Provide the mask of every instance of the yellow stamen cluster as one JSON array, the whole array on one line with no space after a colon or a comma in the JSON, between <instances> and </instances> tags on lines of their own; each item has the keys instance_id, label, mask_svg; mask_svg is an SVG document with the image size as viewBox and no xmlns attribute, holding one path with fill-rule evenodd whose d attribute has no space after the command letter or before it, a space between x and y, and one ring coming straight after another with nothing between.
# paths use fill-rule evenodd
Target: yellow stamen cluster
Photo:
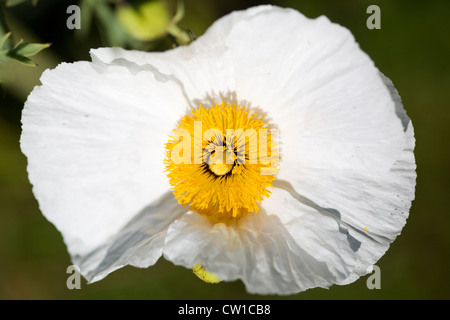
<instances>
[{"instance_id":1,"label":"yellow stamen cluster","mask_svg":"<svg viewBox=\"0 0 450 320\"><path fill-rule=\"evenodd\" d=\"M209 108L201 106L182 118L166 146L166 157L165 161L167 174L175 196L181 205L190 205L190 209L200 214L208 216L215 222L228 220L240 217L246 213L258 211L258 205L265 197L270 197L270 192L267 188L272 187L278 155L274 148L274 142L263 121L243 107L223 103Z\"/></svg>"}]
</instances>

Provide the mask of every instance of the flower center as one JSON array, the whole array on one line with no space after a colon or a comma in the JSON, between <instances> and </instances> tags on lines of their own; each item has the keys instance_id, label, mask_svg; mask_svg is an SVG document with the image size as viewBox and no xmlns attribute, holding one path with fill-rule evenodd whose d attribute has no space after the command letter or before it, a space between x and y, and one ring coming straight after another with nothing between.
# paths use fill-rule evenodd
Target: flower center
<instances>
[{"instance_id":1,"label":"flower center","mask_svg":"<svg viewBox=\"0 0 450 320\"><path fill-rule=\"evenodd\" d=\"M224 175L228 173L233 167L233 165L224 163L211 163L213 164L209 164L209 168L212 172L218 176Z\"/></svg>"},{"instance_id":2,"label":"flower center","mask_svg":"<svg viewBox=\"0 0 450 320\"><path fill-rule=\"evenodd\" d=\"M223 104L206 108L201 106L180 119L179 123L170 139L166 144L166 156L165 161L167 174L175 196L181 205L190 205L190 209L200 214L210 217L211 221L218 222L231 221L248 213L258 212L258 203L270 196L270 191L266 189L271 187L278 163L278 153L275 148L273 129L269 131L263 120L250 113L245 106Z\"/></svg>"}]
</instances>

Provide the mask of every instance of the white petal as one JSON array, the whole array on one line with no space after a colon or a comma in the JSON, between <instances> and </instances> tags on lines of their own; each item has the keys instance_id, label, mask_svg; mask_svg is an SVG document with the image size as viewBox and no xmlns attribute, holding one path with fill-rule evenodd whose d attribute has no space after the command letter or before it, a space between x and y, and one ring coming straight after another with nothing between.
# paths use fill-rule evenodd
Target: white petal
<instances>
[{"instance_id":1,"label":"white petal","mask_svg":"<svg viewBox=\"0 0 450 320\"><path fill-rule=\"evenodd\" d=\"M201 37L191 45L163 53L144 53L119 49L100 49L92 52L95 65L87 63L61 66L43 77L44 86L34 90L26 105L23 118L22 149L29 158L30 179L43 212L62 232L73 256L91 254L78 259L94 282L125 263L142 266L152 265L159 255L169 220L165 221L142 238L146 245L140 246L139 226L135 223L125 226L137 213L167 190L167 180L162 172L163 145L176 121L186 111L186 99L193 108L202 102L229 98L232 102L244 100L265 113L268 121L280 129L282 160L277 184L279 188L270 199L263 202L262 213L248 216L238 226L212 225L203 217L190 213L170 226L163 253L170 260L190 268L199 262L225 280L242 279L251 293L293 293L317 286L327 287L333 283L344 284L355 280L379 259L404 226L414 192L415 176L413 128L406 118L397 93L358 46L349 32L323 18L309 20L294 10L263 6L229 15L219 20ZM146 249L150 250L148 257L142 254ZM182 210L169 218L174 220ZM68 115L70 122L62 122ZM151 143L145 138L152 135Z\"/></svg>"},{"instance_id":2,"label":"white petal","mask_svg":"<svg viewBox=\"0 0 450 320\"><path fill-rule=\"evenodd\" d=\"M164 145L177 121L187 108L187 104L178 85L171 81L163 83L154 79L154 74L144 70L132 70L123 66L110 66L84 62L61 64L54 70L46 71L41 79L43 85L34 89L25 105L22 118L23 128L21 147L28 160L29 177L42 212L62 233L72 256L87 254L119 231L140 211L163 195L170 188L165 175L163 161L165 154Z\"/></svg>"},{"instance_id":3,"label":"white petal","mask_svg":"<svg viewBox=\"0 0 450 320\"><path fill-rule=\"evenodd\" d=\"M415 176L415 166L413 152L414 140L412 127L410 123L407 129L408 145L394 165L390 173L380 176L355 176L353 172L336 177L335 172L316 170L316 177L310 173L305 180L304 193L299 193L287 181L277 181L270 198L263 201L260 213L247 215L238 225L211 224L208 219L197 214L190 213L171 224L166 238L164 253L165 258L188 268L200 263L209 271L228 281L241 279L250 293L267 294L271 293L282 294L296 293L314 287L327 287L331 285L351 283L368 272L370 266L376 263L405 225L414 194Z\"/></svg>"},{"instance_id":4,"label":"white petal","mask_svg":"<svg viewBox=\"0 0 450 320\"><path fill-rule=\"evenodd\" d=\"M262 12L272 10L272 6L259 6L243 11L236 11L218 20L201 36L189 45L180 47L163 53L155 52L150 53L126 50L119 48L101 48L90 51L94 60L109 64L114 63L128 63L155 69L159 73L177 79L195 108L202 104L209 106L209 104L221 103L221 100L227 100L231 103L236 101L236 70L231 49L226 41L229 34L242 19L246 19Z\"/></svg>"},{"instance_id":5,"label":"white petal","mask_svg":"<svg viewBox=\"0 0 450 320\"><path fill-rule=\"evenodd\" d=\"M308 19L295 10L275 8L242 21L236 26L225 41L233 51L236 78L237 98L248 100L266 112L267 116L280 131L282 161L294 166L307 166L317 168L348 168L387 172L404 148L404 138L401 123L395 112L395 105L389 93L371 59L361 50L348 30L331 22L325 17L314 19Z\"/></svg>"},{"instance_id":6,"label":"white petal","mask_svg":"<svg viewBox=\"0 0 450 320\"><path fill-rule=\"evenodd\" d=\"M388 79L383 77L392 95L399 117L406 126L404 132L407 147L403 151L388 173L378 175L371 172L362 173L354 170L325 170L306 168L298 168L290 173L296 187L288 181L277 180L270 198L263 201L260 214L246 216L238 226L213 225L205 218L196 214L189 214L170 225L164 249L165 258L189 268L196 264L202 264L210 272L214 273L224 280L242 279L250 293L270 293L287 294L302 291L312 287L328 287L333 284L348 284L367 273L385 252L404 227L414 195L415 180L414 137L412 125L404 112L399 96Z\"/></svg>"},{"instance_id":7,"label":"white petal","mask_svg":"<svg viewBox=\"0 0 450 320\"><path fill-rule=\"evenodd\" d=\"M92 51L94 58L107 63L127 61L140 65L149 65L164 74L175 77L182 85L194 108L200 103L215 103L225 99L231 102L245 102L263 113L268 121L280 130L282 160L290 165L299 165L317 168L349 168L382 172L387 172L405 146L401 123L395 112L394 104L371 59L361 50L348 30L331 22L325 17L310 20L297 11L273 6L260 6L248 10L235 12L220 19L208 29L206 33L190 45L163 53L147 53L104 48Z\"/></svg>"},{"instance_id":8,"label":"white petal","mask_svg":"<svg viewBox=\"0 0 450 320\"><path fill-rule=\"evenodd\" d=\"M348 226L342 220L339 212L331 208L321 207L309 199L293 192L287 183L284 184L277 181L269 199L266 199L261 205L261 211L271 216L275 216L279 218L287 233L289 233L295 243L310 256L313 263L312 270L323 268L327 269L328 275L324 280L325 281L324 287L328 287L334 284L342 282L352 273L355 268L359 268L357 256L356 252L360 249L361 243L348 233ZM299 268L302 268L303 262L298 260ZM313 278L319 275L312 273L309 276Z\"/></svg>"},{"instance_id":9,"label":"white petal","mask_svg":"<svg viewBox=\"0 0 450 320\"><path fill-rule=\"evenodd\" d=\"M368 268L379 260L400 233L406 222L414 195L416 172L416 167L413 152L415 141L411 121L406 128L407 146L389 172L383 175L378 175L368 172L364 174L349 170L336 171L305 168L296 168L295 172L291 171L291 181L277 180L274 184L275 188L270 198L262 202L262 208L269 214L278 216L297 243L315 258L326 263L329 267L342 272L336 279L338 284L346 284L354 281L359 277L367 273ZM336 230L342 235L337 235Z\"/></svg>"},{"instance_id":10,"label":"white petal","mask_svg":"<svg viewBox=\"0 0 450 320\"><path fill-rule=\"evenodd\" d=\"M242 279L249 293L268 294L287 294L294 293L314 287L328 287L331 279L335 277L329 270L326 264L318 261L303 249L290 234L276 216L268 216L263 213L251 214L241 219L239 225L227 226L223 223L215 224L210 223L208 219L195 213L188 213L171 225L167 234L164 250L164 257L176 264L191 268L196 264L202 264L207 271L215 274L221 279L227 281Z\"/></svg>"},{"instance_id":11,"label":"white petal","mask_svg":"<svg viewBox=\"0 0 450 320\"><path fill-rule=\"evenodd\" d=\"M127 265L143 268L153 265L161 256L167 230L170 224L177 218L186 213L187 209L181 206L175 199L172 192L168 192L154 204L146 207L138 214L122 229L106 242L94 250L83 256L74 256L73 263L79 267L84 277L91 282L99 281L115 270Z\"/></svg>"}]
</instances>

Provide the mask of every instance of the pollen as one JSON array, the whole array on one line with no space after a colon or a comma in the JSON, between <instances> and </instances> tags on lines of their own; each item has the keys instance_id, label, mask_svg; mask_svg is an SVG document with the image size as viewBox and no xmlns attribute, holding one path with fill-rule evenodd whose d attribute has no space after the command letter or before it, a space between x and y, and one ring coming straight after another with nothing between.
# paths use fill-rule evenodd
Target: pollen
<instances>
[{"instance_id":1,"label":"pollen","mask_svg":"<svg viewBox=\"0 0 450 320\"><path fill-rule=\"evenodd\" d=\"M193 273L199 278L205 282L215 284L221 282L221 279L216 276L216 275L206 271L203 265L197 264L193 266Z\"/></svg>"},{"instance_id":2,"label":"pollen","mask_svg":"<svg viewBox=\"0 0 450 320\"><path fill-rule=\"evenodd\" d=\"M209 168L212 172L214 174L218 176L221 176L226 174L232 170L233 166L232 164L220 163L211 163L213 164L209 164Z\"/></svg>"},{"instance_id":3,"label":"pollen","mask_svg":"<svg viewBox=\"0 0 450 320\"><path fill-rule=\"evenodd\" d=\"M275 178L278 164L278 154L276 147L274 130L270 130L262 119L251 113L247 107L223 102L207 108L200 106L189 114L182 117L166 145L166 155L165 162L167 175L174 194L180 204L199 214L207 216L214 222L230 222L241 217L247 213L258 213L258 204L270 196L270 189Z\"/></svg>"}]
</instances>

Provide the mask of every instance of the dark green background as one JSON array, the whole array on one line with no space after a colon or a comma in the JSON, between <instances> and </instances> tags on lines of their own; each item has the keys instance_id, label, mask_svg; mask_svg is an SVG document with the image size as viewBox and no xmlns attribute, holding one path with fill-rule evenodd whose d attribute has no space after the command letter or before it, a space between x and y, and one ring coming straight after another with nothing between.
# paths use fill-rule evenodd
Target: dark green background
<instances>
[{"instance_id":1,"label":"dark green background","mask_svg":"<svg viewBox=\"0 0 450 320\"><path fill-rule=\"evenodd\" d=\"M324 15L351 30L362 48L371 56L380 70L392 79L402 97L407 113L413 121L417 141L415 153L418 169L416 195L406 227L387 253L377 264L381 269L381 290L369 290L366 286L367 276L347 286L334 286L329 289L313 289L296 295L281 297L247 295L242 282L208 285L199 280L188 270L161 259L156 265L148 269L126 267L115 272L102 281L89 285L82 279L82 290L68 290L66 286L66 269L71 263L60 234L41 214L27 178L26 161L19 148L20 114L24 101L44 69L63 61L89 60L88 48L105 45L94 28L88 39L80 41L66 26L66 6L77 2L40 0L36 8L26 4L6 10L8 22L17 40L23 36L27 42L52 42L53 46L36 56L39 66L35 68L25 67L15 62L0 65L0 78L4 81L0 88L0 299L247 299L270 298L293 299L450 299L450 231L449 204L445 201L450 201L449 141L450 135L450 35L450 1L414 1L402 0L376 1L354 0L321 1L315 0L270 2L278 5L296 8L309 17ZM235 10L262 3L257 1L214 1L186 0L186 15L181 24L199 35L217 18ZM366 9L372 3L381 7L381 30L369 30L366 26ZM157 50L164 49L168 41L158 42Z\"/></svg>"}]
</instances>

